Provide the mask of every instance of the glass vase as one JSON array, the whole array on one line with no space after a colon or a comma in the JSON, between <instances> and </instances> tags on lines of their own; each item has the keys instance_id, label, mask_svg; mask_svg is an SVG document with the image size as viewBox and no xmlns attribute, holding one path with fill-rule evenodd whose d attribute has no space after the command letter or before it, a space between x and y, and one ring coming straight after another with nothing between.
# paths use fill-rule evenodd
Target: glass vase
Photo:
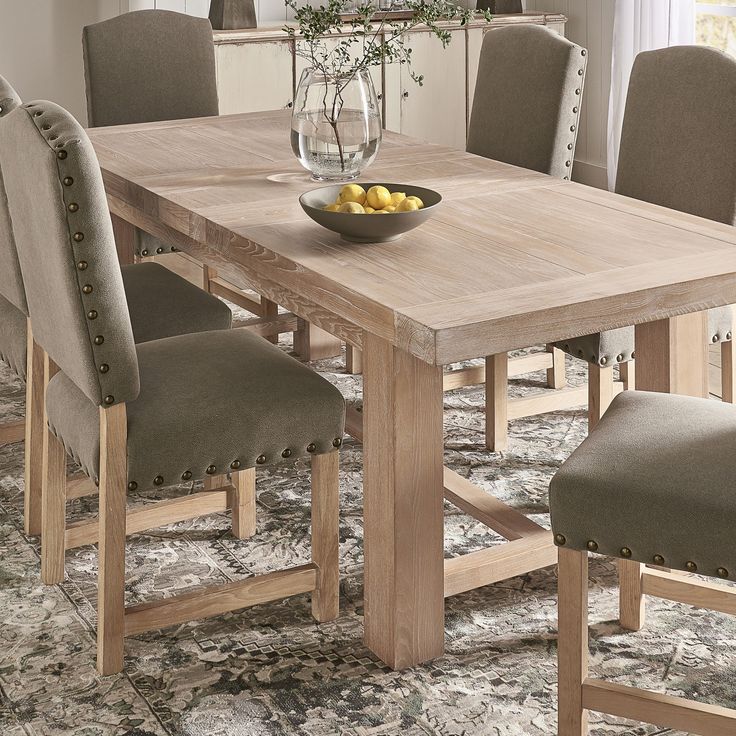
<instances>
[{"instance_id":1,"label":"glass vase","mask_svg":"<svg viewBox=\"0 0 736 736\"><path fill-rule=\"evenodd\" d=\"M357 178L375 160L382 138L381 114L374 86L369 72L364 69L346 75L332 76L310 68L303 72L298 86L292 114L291 135L292 150L302 166L310 172L315 181L344 181Z\"/></svg>"}]
</instances>

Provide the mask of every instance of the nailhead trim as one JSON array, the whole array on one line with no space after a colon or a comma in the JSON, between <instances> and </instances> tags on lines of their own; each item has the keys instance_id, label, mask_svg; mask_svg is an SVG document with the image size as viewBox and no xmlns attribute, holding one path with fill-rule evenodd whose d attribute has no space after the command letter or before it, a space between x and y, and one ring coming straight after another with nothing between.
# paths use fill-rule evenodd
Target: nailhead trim
<instances>
[{"instance_id":1,"label":"nailhead trim","mask_svg":"<svg viewBox=\"0 0 736 736\"><path fill-rule=\"evenodd\" d=\"M108 372L109 372L109 365L105 363L104 363L99 366L99 371L104 374Z\"/></svg>"},{"instance_id":2,"label":"nailhead trim","mask_svg":"<svg viewBox=\"0 0 736 736\"><path fill-rule=\"evenodd\" d=\"M211 465L206 468L206 474L211 475L215 474L216 472L216 467L215 465Z\"/></svg>"},{"instance_id":3,"label":"nailhead trim","mask_svg":"<svg viewBox=\"0 0 736 736\"><path fill-rule=\"evenodd\" d=\"M90 320L96 320L98 316L98 312L95 310L90 310L87 315Z\"/></svg>"},{"instance_id":4,"label":"nailhead trim","mask_svg":"<svg viewBox=\"0 0 736 736\"><path fill-rule=\"evenodd\" d=\"M159 475L155 477L153 481L154 485L159 486L163 484L164 480L163 476Z\"/></svg>"},{"instance_id":5,"label":"nailhead trim","mask_svg":"<svg viewBox=\"0 0 736 736\"><path fill-rule=\"evenodd\" d=\"M620 548L620 553L621 557L629 559L632 555L632 551L629 548L625 547Z\"/></svg>"},{"instance_id":6,"label":"nailhead trim","mask_svg":"<svg viewBox=\"0 0 736 736\"><path fill-rule=\"evenodd\" d=\"M94 338L94 344L99 346L103 344L104 342L104 336L100 335L99 335Z\"/></svg>"},{"instance_id":7,"label":"nailhead trim","mask_svg":"<svg viewBox=\"0 0 736 736\"><path fill-rule=\"evenodd\" d=\"M334 439L332 443L333 447L338 448L342 445L342 438L338 438L340 437Z\"/></svg>"},{"instance_id":8,"label":"nailhead trim","mask_svg":"<svg viewBox=\"0 0 736 736\"><path fill-rule=\"evenodd\" d=\"M554 538L555 544L556 544L560 546L564 546L566 543L566 539L564 535L560 534L556 534Z\"/></svg>"},{"instance_id":9,"label":"nailhead trim","mask_svg":"<svg viewBox=\"0 0 736 736\"><path fill-rule=\"evenodd\" d=\"M725 579L729 577L729 572L726 568L722 567L717 568L717 573L720 578Z\"/></svg>"},{"instance_id":10,"label":"nailhead trim","mask_svg":"<svg viewBox=\"0 0 736 736\"><path fill-rule=\"evenodd\" d=\"M589 540L586 545L587 549L592 552L596 552L599 548L598 543L593 540Z\"/></svg>"},{"instance_id":11,"label":"nailhead trim","mask_svg":"<svg viewBox=\"0 0 736 736\"><path fill-rule=\"evenodd\" d=\"M235 460L230 464L230 468L233 470L237 470L240 468L241 464L239 460Z\"/></svg>"},{"instance_id":12,"label":"nailhead trim","mask_svg":"<svg viewBox=\"0 0 736 736\"><path fill-rule=\"evenodd\" d=\"M257 457L256 462L258 464L265 464L267 459L265 455L261 455Z\"/></svg>"},{"instance_id":13,"label":"nailhead trim","mask_svg":"<svg viewBox=\"0 0 736 736\"><path fill-rule=\"evenodd\" d=\"M654 555L653 557L653 561L655 565L662 566L665 564L665 558L661 555Z\"/></svg>"},{"instance_id":14,"label":"nailhead trim","mask_svg":"<svg viewBox=\"0 0 736 736\"><path fill-rule=\"evenodd\" d=\"M114 396L112 395L106 395L104 398L104 403L108 405L110 405L114 403Z\"/></svg>"},{"instance_id":15,"label":"nailhead trim","mask_svg":"<svg viewBox=\"0 0 736 736\"><path fill-rule=\"evenodd\" d=\"M308 453L314 453L316 450L316 446L314 443L310 443L307 447L306 449Z\"/></svg>"},{"instance_id":16,"label":"nailhead trim","mask_svg":"<svg viewBox=\"0 0 736 736\"><path fill-rule=\"evenodd\" d=\"M88 265L89 264L85 261L79 261L77 265L78 270L83 271L87 269Z\"/></svg>"},{"instance_id":17,"label":"nailhead trim","mask_svg":"<svg viewBox=\"0 0 736 736\"><path fill-rule=\"evenodd\" d=\"M191 480L192 476L192 472L188 470L182 474L181 479L185 481Z\"/></svg>"},{"instance_id":18,"label":"nailhead trim","mask_svg":"<svg viewBox=\"0 0 736 736\"><path fill-rule=\"evenodd\" d=\"M687 561L685 565L686 570L689 572L693 573L697 572L697 564L692 561Z\"/></svg>"},{"instance_id":19,"label":"nailhead trim","mask_svg":"<svg viewBox=\"0 0 736 736\"><path fill-rule=\"evenodd\" d=\"M129 491L134 491L138 488L138 484L134 481L130 481L127 486Z\"/></svg>"},{"instance_id":20,"label":"nailhead trim","mask_svg":"<svg viewBox=\"0 0 736 736\"><path fill-rule=\"evenodd\" d=\"M286 448L281 454L283 458L287 458L291 456L292 452L289 448Z\"/></svg>"},{"instance_id":21,"label":"nailhead trim","mask_svg":"<svg viewBox=\"0 0 736 736\"><path fill-rule=\"evenodd\" d=\"M93 288L91 284L87 284L83 286L82 291L85 295L89 295L93 292Z\"/></svg>"}]
</instances>

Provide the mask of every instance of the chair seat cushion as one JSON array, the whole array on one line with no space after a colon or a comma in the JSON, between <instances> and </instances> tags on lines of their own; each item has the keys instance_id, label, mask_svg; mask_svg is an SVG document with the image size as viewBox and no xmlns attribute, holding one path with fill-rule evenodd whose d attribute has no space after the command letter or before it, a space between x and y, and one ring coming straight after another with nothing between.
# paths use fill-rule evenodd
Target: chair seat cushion
<instances>
[{"instance_id":1,"label":"chair seat cushion","mask_svg":"<svg viewBox=\"0 0 736 736\"><path fill-rule=\"evenodd\" d=\"M127 404L128 434L128 478L131 490L204 478L206 474L225 473L306 455L330 452L341 443L344 425L344 401L339 391L321 376L246 329L203 332L144 343L137 346L141 387L139 398ZM50 381L47 392L47 408L50 428L63 442L67 450L91 477L99 479L99 432L98 407L88 400L65 375L59 374Z\"/></svg>"},{"instance_id":2,"label":"chair seat cushion","mask_svg":"<svg viewBox=\"0 0 736 736\"><path fill-rule=\"evenodd\" d=\"M160 264L151 262L122 266L123 282L131 320L135 342L140 343L162 338L197 332L231 328L232 312L223 301L199 288Z\"/></svg>"},{"instance_id":3,"label":"chair seat cushion","mask_svg":"<svg viewBox=\"0 0 736 736\"><path fill-rule=\"evenodd\" d=\"M0 358L20 377L25 380L26 374L27 326L27 319L26 315L5 298L0 295Z\"/></svg>"},{"instance_id":4,"label":"chair seat cushion","mask_svg":"<svg viewBox=\"0 0 736 736\"><path fill-rule=\"evenodd\" d=\"M570 355L592 363L596 363L600 365L611 365L632 360L634 352L634 327L625 327L573 338L555 343L555 346Z\"/></svg>"},{"instance_id":5,"label":"chair seat cushion","mask_svg":"<svg viewBox=\"0 0 736 736\"><path fill-rule=\"evenodd\" d=\"M550 483L550 507L556 542L572 549L597 551L603 554L692 572L693 562L699 574L724 577L718 571L726 571L736 580L736 451L736 407L716 401L665 394L630 391L617 396L594 431L566 461Z\"/></svg>"}]
</instances>

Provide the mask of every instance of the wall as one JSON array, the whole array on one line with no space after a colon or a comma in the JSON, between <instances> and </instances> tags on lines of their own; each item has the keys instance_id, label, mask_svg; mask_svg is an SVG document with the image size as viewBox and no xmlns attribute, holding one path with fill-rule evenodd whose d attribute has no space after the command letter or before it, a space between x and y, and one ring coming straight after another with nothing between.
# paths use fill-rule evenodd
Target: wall
<instances>
[{"instance_id":1,"label":"wall","mask_svg":"<svg viewBox=\"0 0 736 736\"><path fill-rule=\"evenodd\" d=\"M611 53L615 0L526 0L526 9L534 10L560 12L568 16L567 37L589 50L586 81L573 178L593 186L606 187L606 137L611 66Z\"/></svg>"},{"instance_id":2,"label":"wall","mask_svg":"<svg viewBox=\"0 0 736 736\"><path fill-rule=\"evenodd\" d=\"M150 8L166 9L207 17L209 9L209 0L120 0L122 4L128 5L130 10ZM286 13L283 0L254 0L259 25L277 25L286 19Z\"/></svg>"}]
</instances>

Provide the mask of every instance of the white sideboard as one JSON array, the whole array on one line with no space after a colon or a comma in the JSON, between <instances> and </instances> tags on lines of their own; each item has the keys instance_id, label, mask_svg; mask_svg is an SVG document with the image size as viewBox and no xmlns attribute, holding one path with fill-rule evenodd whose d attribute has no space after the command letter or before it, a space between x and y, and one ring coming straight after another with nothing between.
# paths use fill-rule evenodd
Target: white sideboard
<instances>
[{"instance_id":1,"label":"white sideboard","mask_svg":"<svg viewBox=\"0 0 736 736\"><path fill-rule=\"evenodd\" d=\"M421 88L411 78L405 65L389 64L372 69L372 77L383 106L384 128L440 144L464 149L468 121L477 75L479 55L483 37L487 31L518 23L545 25L564 35L566 19L562 14L534 12L511 16L495 16L491 23L475 21L465 27L449 25L453 38L446 50L428 30L417 29L411 33L409 45L412 49L413 68L425 78ZM295 53L294 43L281 28L259 28L240 31L218 31L214 33L221 114L254 112L291 106L296 85L306 62Z\"/></svg>"}]
</instances>

